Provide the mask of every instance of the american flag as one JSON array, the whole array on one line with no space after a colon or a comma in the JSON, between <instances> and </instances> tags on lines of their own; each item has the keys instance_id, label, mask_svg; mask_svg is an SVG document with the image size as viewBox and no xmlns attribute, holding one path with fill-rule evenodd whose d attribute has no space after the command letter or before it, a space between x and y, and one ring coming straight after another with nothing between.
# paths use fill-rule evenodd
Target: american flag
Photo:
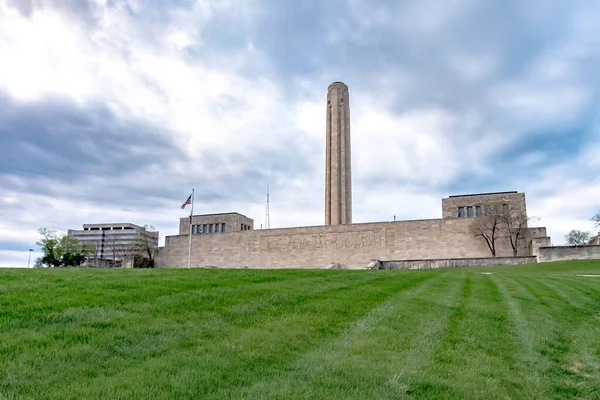
<instances>
[{"instance_id":1,"label":"american flag","mask_svg":"<svg viewBox=\"0 0 600 400\"><path fill-rule=\"evenodd\" d=\"M181 209L185 209L186 205L191 204L192 194L190 194L190 195L185 202L181 205Z\"/></svg>"}]
</instances>

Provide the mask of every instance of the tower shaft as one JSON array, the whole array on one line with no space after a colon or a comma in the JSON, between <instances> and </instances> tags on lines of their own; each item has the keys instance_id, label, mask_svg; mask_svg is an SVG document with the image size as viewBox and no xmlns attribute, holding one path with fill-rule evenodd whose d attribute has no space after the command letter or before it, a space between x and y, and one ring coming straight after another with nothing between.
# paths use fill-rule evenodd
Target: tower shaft
<instances>
[{"instance_id":1,"label":"tower shaft","mask_svg":"<svg viewBox=\"0 0 600 400\"><path fill-rule=\"evenodd\" d=\"M329 85L327 97L326 130L326 181L325 188L326 192L325 207L325 225L352 224L352 199L351 176L351 153L350 130L349 99L348 87L339 81Z\"/></svg>"}]
</instances>

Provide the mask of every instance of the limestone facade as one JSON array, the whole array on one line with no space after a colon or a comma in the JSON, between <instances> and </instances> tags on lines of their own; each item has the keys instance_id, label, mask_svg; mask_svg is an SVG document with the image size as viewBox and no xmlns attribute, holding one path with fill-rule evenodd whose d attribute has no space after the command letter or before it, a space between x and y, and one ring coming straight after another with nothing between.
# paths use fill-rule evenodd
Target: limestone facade
<instances>
[{"instance_id":1,"label":"limestone facade","mask_svg":"<svg viewBox=\"0 0 600 400\"><path fill-rule=\"evenodd\" d=\"M586 245L584 246L565 246L543 247L538 250L537 259L538 262L548 262L574 260L596 260L600 259L600 245Z\"/></svg>"},{"instance_id":2,"label":"limestone facade","mask_svg":"<svg viewBox=\"0 0 600 400\"><path fill-rule=\"evenodd\" d=\"M347 268L364 267L372 260L426 260L456 258L490 258L490 251L483 241L474 238L468 230L474 218L459 218L453 215L446 218L438 219L348 224L273 229L238 231L223 234L205 235L193 235L191 267L252 268L323 268L332 263L338 263ZM156 267L187 268L189 237L186 233L175 236L166 236L165 247L160 249L156 261ZM530 228L519 249L519 257L532 255L532 241L534 237L545 237L545 228ZM509 257L513 255L508 239L500 238L496 243L497 257ZM446 207L459 206L458 198L472 196L457 196L441 200ZM480 195L487 201L503 200L505 193ZM181 218L180 233L189 230L189 218ZM520 210L526 206L518 200L513 207ZM515 199L525 199L519 195Z\"/></svg>"},{"instance_id":3,"label":"limestone facade","mask_svg":"<svg viewBox=\"0 0 600 400\"><path fill-rule=\"evenodd\" d=\"M509 192L501 192L450 196L447 198L442 199L442 212L443 218L469 218L478 217L486 214L486 210L494 206L507 206L511 214L516 214L527 215L525 194L514 191Z\"/></svg>"},{"instance_id":4,"label":"limestone facade","mask_svg":"<svg viewBox=\"0 0 600 400\"><path fill-rule=\"evenodd\" d=\"M326 171L325 194L325 225L352 224L352 196L351 173L351 146L349 100L349 93L348 88L343 82L334 82L328 87L326 117Z\"/></svg>"},{"instance_id":5,"label":"limestone facade","mask_svg":"<svg viewBox=\"0 0 600 400\"><path fill-rule=\"evenodd\" d=\"M477 218L484 218L489 207L500 205L514 215L526 215L525 194L516 192L489 193L448 197L442 200L443 219L384 222L352 224L351 151L350 132L349 97L348 87L343 82L334 82L328 87L326 121L325 225L292 228L252 230L253 220L237 213L195 216L191 217L192 233L191 267L252 268L322 268L338 264L346 268L364 267L376 260L418 260L484 258L491 255L485 241L473 237L469 228ZM181 218L179 235L165 237L165 247L159 249L155 262L156 267L187 268L190 233L190 218ZM548 239L543 228L528 229L518 249L518 256L528 256ZM496 257L514 256L508 239L501 237L496 242Z\"/></svg>"},{"instance_id":6,"label":"limestone facade","mask_svg":"<svg viewBox=\"0 0 600 400\"><path fill-rule=\"evenodd\" d=\"M223 213L196 215L192 215L192 234L208 234L227 233L252 230L254 229L254 220L236 212L229 212L227 213ZM179 235L188 235L190 231L190 218L188 217L180 218Z\"/></svg>"}]
</instances>

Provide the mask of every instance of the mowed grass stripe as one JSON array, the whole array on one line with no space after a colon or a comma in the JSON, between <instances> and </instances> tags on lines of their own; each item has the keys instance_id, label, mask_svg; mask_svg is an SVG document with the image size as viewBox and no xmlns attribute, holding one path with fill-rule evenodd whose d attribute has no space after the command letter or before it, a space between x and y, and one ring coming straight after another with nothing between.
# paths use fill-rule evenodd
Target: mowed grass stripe
<instances>
[{"instance_id":1,"label":"mowed grass stripe","mask_svg":"<svg viewBox=\"0 0 600 400\"><path fill-rule=\"evenodd\" d=\"M278 362L287 353L294 352L336 332L337 325L344 324L355 315L368 311L372 305L384 300L388 294L399 288L418 284L429 276L412 276L387 286L382 284L383 276L375 273L354 274L355 278L347 277L346 283L330 282L331 275L323 273L324 287L314 282L309 285L299 285L288 297L287 287L271 312L250 307L245 315L238 313L236 317L245 323L232 323L229 309L251 303L254 295L273 297L274 293L255 291L251 285L242 288L232 297L228 291L220 299L209 296L210 302L203 303L203 297L190 296L176 306L180 311L176 321L172 320L173 312L172 304L156 304L153 320L137 312L135 304L128 304L133 312L108 334L99 338L78 332L78 323L62 327L68 336L46 351L54 360L70 366L72 377L70 386L63 388L65 393L77 393L76 397L94 396L113 397L116 392L109 391L94 392L94 388L106 387L105 381L114 383L114 390L121 391L119 381L140 381L140 385L127 391L132 396L156 389L156 375L163 377L157 391L166 390L165 383L171 381L170 374L176 378L170 391L178 393L176 386L185 387L184 397L190 393L209 393L218 389L220 383L234 384L245 376L254 376L256 367L266 362ZM98 357L96 365L104 363L105 368L86 369L85 356ZM50 384L66 378L63 374L55 372L53 376L47 376ZM362 293L363 297L354 300L347 291ZM232 353L240 353L239 357L231 358ZM75 379L83 373L85 380ZM61 350L68 347L70 351L65 354ZM189 382L195 382L194 388L189 387ZM57 337L54 332L51 340L56 341ZM183 326L177 321L187 321ZM226 375L234 382L227 382ZM96 351L100 347L106 351ZM103 384L93 383L100 380ZM363 290L356 290L359 285Z\"/></svg>"},{"instance_id":2,"label":"mowed grass stripe","mask_svg":"<svg viewBox=\"0 0 600 400\"><path fill-rule=\"evenodd\" d=\"M50 318L40 318L36 331L27 331L33 340L17 331L4 337L2 349L6 361L17 356L30 347L43 349L47 356L66 365L74 359L80 361L93 356L97 361L93 371L83 371L90 376L104 376L117 373L120 368L116 368L115 361L119 357L122 365L129 366L142 361L147 357L159 355L168 350L173 342L184 347L188 336L177 327L178 321L168 320L172 317L193 321L201 320L200 315L190 315L189 304L178 304L176 308L180 312L174 315L170 308L161 322L142 314L130 304L126 312L121 312L109 301L106 308L90 308L66 309L58 313L51 313ZM219 320L205 319L200 326L209 330L201 333L201 337L207 339L218 336L219 331L227 334L227 327L222 322L224 318L218 312L208 311ZM98 338L93 335L101 320L108 320L114 331L113 335ZM202 304L204 299L194 296L193 292L178 293L201 309L205 306L209 311L215 304ZM228 304L239 301L238 297L221 293L222 309L226 309ZM305 292L320 291L320 285L311 284L303 288L297 287L296 295L300 296ZM45 374L54 373L55 380L59 381L65 378L64 374L52 368L45 368ZM181 333L174 338L170 335L164 335L164 323L176 328L172 330ZM212 292L222 292L223 288L213 287ZM136 327L137 332L131 332L127 325ZM238 295L249 296L243 290ZM33 381L31 376L23 381ZM264 289L264 285L256 284L259 286ZM340 286L348 286L347 282Z\"/></svg>"},{"instance_id":3,"label":"mowed grass stripe","mask_svg":"<svg viewBox=\"0 0 600 400\"><path fill-rule=\"evenodd\" d=\"M518 362L526 370L525 374L520 375L522 380L523 385L521 393L531 399L543 399L545 391L544 387L547 383L542 377L542 372L545 368L544 364L547 363L536 350L536 338L532 326L536 326L536 323L529 319L524 313L524 308L527 309L531 300L520 295L519 291L515 291L515 284L504 275L493 275L491 278L504 298L504 302L507 307L510 316L510 320L507 328L511 328L511 333L516 340L516 345ZM524 299L528 301L524 304L518 300Z\"/></svg>"},{"instance_id":4,"label":"mowed grass stripe","mask_svg":"<svg viewBox=\"0 0 600 400\"><path fill-rule=\"evenodd\" d=\"M564 280L558 280L549 278L545 278L539 282L541 282L551 290L558 294L563 300L562 304L572 306L575 310L579 310L594 306L596 302L590 297L585 296L583 292L571 286Z\"/></svg>"},{"instance_id":5,"label":"mowed grass stripe","mask_svg":"<svg viewBox=\"0 0 600 400\"><path fill-rule=\"evenodd\" d=\"M510 328L510 314L505 302L504 296L490 276L470 270L467 275L460 302L449 319L445 330L439 338L432 362L421 371L419 383L413 387L411 394L416 398L449 399L490 398L490 393L494 393L501 398L511 397L522 391L527 384L523 382L524 368L517 362L519 349L515 344L514 335Z\"/></svg>"},{"instance_id":6,"label":"mowed grass stripe","mask_svg":"<svg viewBox=\"0 0 600 400\"><path fill-rule=\"evenodd\" d=\"M344 290L339 289L323 296L315 309L307 302L293 312L285 313L281 317L254 327L250 327L233 332L229 340L212 341L209 345L199 349L193 357L188 350L182 355L186 357L171 359L151 359L136 368L130 368L118 377L145 381L141 388L132 388L127 392L127 396L136 396L149 390L158 393L167 390L171 393L185 397L190 396L192 392L203 398L210 398L211 394L219 393L222 387L235 387L244 386L250 381L258 376L275 373L281 368L281 364L295 358L297 354L340 330L352 320L350 313L367 311L390 293L418 285L436 273L425 276L415 276L391 282L386 286L364 284L356 293L356 297L349 296ZM147 377L171 378L168 387L155 385L156 380ZM93 394L102 397L114 395L109 391ZM163 386L169 379L162 379ZM215 398L221 398L221 394L216 394Z\"/></svg>"},{"instance_id":7,"label":"mowed grass stripe","mask_svg":"<svg viewBox=\"0 0 600 400\"><path fill-rule=\"evenodd\" d=\"M24 321L24 314L36 323L38 317L43 316L52 311L57 311L84 303L88 306L122 306L128 310L131 304L142 303L150 303L162 297L168 297L178 294L185 295L192 292L217 290L234 292L247 290L262 291L275 286L278 290L286 287L291 290L307 282L335 281L340 272L333 272L327 276L307 272L305 276L298 276L296 271L289 271L293 279L289 279L286 274L277 275L267 271L229 271L229 276L222 271L218 273L208 270L177 270L172 272L180 277L179 282L167 275L164 283L162 278L169 270L140 271L140 277L126 270L116 271L67 270L57 270L35 270L22 281L7 280L12 283L6 286L0 293L0 317ZM365 278L358 275L344 276L344 284L349 284L356 279L360 281ZM0 271L0 276L3 280L11 277L11 271ZM52 303L45 296L49 289L53 295ZM118 276L118 283L113 279ZM33 292L30 287L37 288Z\"/></svg>"},{"instance_id":8,"label":"mowed grass stripe","mask_svg":"<svg viewBox=\"0 0 600 400\"><path fill-rule=\"evenodd\" d=\"M598 398L599 392L590 385L594 380L598 380L598 356L600 352L597 342L587 340L589 335L581 335L580 331L594 332L594 308L588 307L577 309L573 304L564 302L557 293L543 283L544 278L536 279L524 276L513 276L507 280L507 285L513 292L526 321L536 362L532 365L532 369L543 381L543 391L535 398ZM596 359L592 362L588 356L588 365L584 365L582 355L596 352ZM573 347L576 337L581 348ZM592 373L581 373L582 368Z\"/></svg>"},{"instance_id":9,"label":"mowed grass stripe","mask_svg":"<svg viewBox=\"0 0 600 400\"><path fill-rule=\"evenodd\" d=\"M562 284L580 293L580 296L591 302L596 303L598 298L600 297L600 279L594 278L577 277L575 278L570 278L559 281ZM558 281L557 279L552 279L552 281Z\"/></svg>"},{"instance_id":10,"label":"mowed grass stripe","mask_svg":"<svg viewBox=\"0 0 600 400\"><path fill-rule=\"evenodd\" d=\"M598 398L600 358L600 279L573 276L600 273L598 260L505 267L416 271L182 270L0 270L0 398L169 398L450 398L516 399L523 398Z\"/></svg>"},{"instance_id":11,"label":"mowed grass stripe","mask_svg":"<svg viewBox=\"0 0 600 400\"><path fill-rule=\"evenodd\" d=\"M594 335L600 330L597 316L600 311L600 296L596 296L596 300L591 306L577 307L573 304L554 301L557 297L557 292L544 290L548 286L545 279L536 280L532 279L526 279L524 284L538 299L544 297L543 305L547 307L556 325L556 330L560 332L555 341L548 343L548 354L553 363L552 374L560 378L555 381L555 391L560 394L571 394L587 398L600 398L600 390L587 390L587 384L591 381L596 388L600 388L600 362L591 358L592 353L600 354L600 336ZM595 291L591 287L587 293L591 294ZM570 329L563 329L567 324Z\"/></svg>"},{"instance_id":12,"label":"mowed grass stripe","mask_svg":"<svg viewBox=\"0 0 600 400\"><path fill-rule=\"evenodd\" d=\"M406 392L408 380L422 364L427 363L428 357L436 343L436 334L444 329L446 320L450 314L460 292L462 281L449 277L448 270L419 286L399 292L356 322L342 335L331 339L316 347L278 373L268 379L255 382L251 387L217 394L215 398L222 396L226 398L341 398L345 399L384 398L394 398ZM389 270L388 275L390 279L405 279L406 276Z\"/></svg>"}]
</instances>

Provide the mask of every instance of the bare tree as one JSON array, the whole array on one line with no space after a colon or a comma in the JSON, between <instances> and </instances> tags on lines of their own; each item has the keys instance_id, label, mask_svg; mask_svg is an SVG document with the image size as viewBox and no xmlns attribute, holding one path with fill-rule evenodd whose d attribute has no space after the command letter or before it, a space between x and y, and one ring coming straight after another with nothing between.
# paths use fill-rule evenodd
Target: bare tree
<instances>
[{"instance_id":1,"label":"bare tree","mask_svg":"<svg viewBox=\"0 0 600 400\"><path fill-rule=\"evenodd\" d=\"M154 226L146 225L141 229L137 229L137 236L129 247L127 254L134 257L136 256L147 260L148 267L153 268L154 264L154 259L157 249L157 245L154 239L156 232Z\"/></svg>"},{"instance_id":2,"label":"bare tree","mask_svg":"<svg viewBox=\"0 0 600 400\"><path fill-rule=\"evenodd\" d=\"M109 249L108 253L112 256L112 260L116 266L119 266L128 254L128 246L124 245L121 241L116 238L109 238L106 242Z\"/></svg>"},{"instance_id":3,"label":"bare tree","mask_svg":"<svg viewBox=\"0 0 600 400\"><path fill-rule=\"evenodd\" d=\"M595 226L595 227L600 228L600 211L599 211L590 219L594 222Z\"/></svg>"},{"instance_id":4,"label":"bare tree","mask_svg":"<svg viewBox=\"0 0 600 400\"><path fill-rule=\"evenodd\" d=\"M526 237L527 233L528 222L535 218L531 217L528 218L524 213L511 214L508 210L504 209L499 215L502 227L505 228L505 236L509 241L511 245L513 253L513 256L517 256L520 242Z\"/></svg>"},{"instance_id":5,"label":"bare tree","mask_svg":"<svg viewBox=\"0 0 600 400\"><path fill-rule=\"evenodd\" d=\"M474 218L472 223L469 228L470 233L476 238L482 238L487 245L493 257L496 257L496 241L500 236L500 229L502 224L503 214L502 208L498 206L494 206L487 210L486 211L486 215L480 217Z\"/></svg>"}]
</instances>

